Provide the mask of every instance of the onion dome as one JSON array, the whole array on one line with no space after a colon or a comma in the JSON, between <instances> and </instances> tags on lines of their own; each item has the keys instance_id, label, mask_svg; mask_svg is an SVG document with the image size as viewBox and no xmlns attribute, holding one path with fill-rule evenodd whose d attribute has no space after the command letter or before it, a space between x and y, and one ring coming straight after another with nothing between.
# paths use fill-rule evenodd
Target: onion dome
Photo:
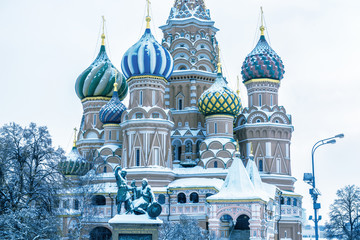
<instances>
[{"instance_id":1,"label":"onion dome","mask_svg":"<svg viewBox=\"0 0 360 240\"><path fill-rule=\"evenodd\" d=\"M80 155L76 146L76 139L75 141L76 135L76 127L75 129L74 142L73 147L71 151L65 158L61 159L60 163L58 164L59 170L62 174L66 176L69 175L75 175L82 176L86 174L90 169L90 163L84 158Z\"/></svg>"},{"instance_id":2,"label":"onion dome","mask_svg":"<svg viewBox=\"0 0 360 240\"><path fill-rule=\"evenodd\" d=\"M221 65L219 62L218 67L218 72L217 77L215 81L212 86L201 95L198 102L198 108L200 112L207 116L215 114L224 114L236 116L238 115L242 107L241 101L238 95L229 88L226 83L222 75L221 70Z\"/></svg>"},{"instance_id":3,"label":"onion dome","mask_svg":"<svg viewBox=\"0 0 360 240\"><path fill-rule=\"evenodd\" d=\"M258 42L256 46L252 51L246 58L242 66L242 71L241 71L244 82L245 82L251 79L266 78L278 80L282 80L284 73L284 67L283 63L281 59L274 50L270 47L265 38L264 33L265 28L263 23L260 28L261 32L260 40Z\"/></svg>"},{"instance_id":4,"label":"onion dome","mask_svg":"<svg viewBox=\"0 0 360 240\"><path fill-rule=\"evenodd\" d=\"M87 97L111 97L113 90L113 85L116 78L118 85L118 95L121 101L125 98L128 90L128 86L126 80L122 75L113 65L107 55L105 48L105 36L106 35L102 34L102 43L99 54L94 61L84 72L80 74L76 81L75 88L76 93L79 98L83 99Z\"/></svg>"},{"instance_id":5,"label":"onion dome","mask_svg":"<svg viewBox=\"0 0 360 240\"><path fill-rule=\"evenodd\" d=\"M110 101L101 108L99 114L100 121L104 124L108 124L112 123L115 124L119 124L121 121L121 116L122 114L126 109L125 105L119 100L117 88L117 83L114 83L114 88L113 95Z\"/></svg>"},{"instance_id":6,"label":"onion dome","mask_svg":"<svg viewBox=\"0 0 360 240\"><path fill-rule=\"evenodd\" d=\"M122 62L122 71L127 79L137 76L146 75L161 77L168 79L173 71L173 59L168 50L159 44L155 39L150 30L150 21L151 19L148 15L146 18L147 23L147 27L143 35L140 40L127 50L123 57Z\"/></svg>"}]
</instances>

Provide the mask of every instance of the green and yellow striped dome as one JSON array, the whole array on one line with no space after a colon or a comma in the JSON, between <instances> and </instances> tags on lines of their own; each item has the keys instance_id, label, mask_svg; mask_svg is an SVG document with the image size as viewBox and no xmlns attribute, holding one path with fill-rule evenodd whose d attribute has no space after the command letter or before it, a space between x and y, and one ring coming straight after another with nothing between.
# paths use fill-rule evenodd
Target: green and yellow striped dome
<instances>
[{"instance_id":1,"label":"green and yellow striped dome","mask_svg":"<svg viewBox=\"0 0 360 240\"><path fill-rule=\"evenodd\" d=\"M225 114L230 115L237 116L241 110L242 106L239 96L228 87L220 71L217 76L217 77L213 85L201 95L198 101L198 110L206 116L217 114Z\"/></svg>"}]
</instances>

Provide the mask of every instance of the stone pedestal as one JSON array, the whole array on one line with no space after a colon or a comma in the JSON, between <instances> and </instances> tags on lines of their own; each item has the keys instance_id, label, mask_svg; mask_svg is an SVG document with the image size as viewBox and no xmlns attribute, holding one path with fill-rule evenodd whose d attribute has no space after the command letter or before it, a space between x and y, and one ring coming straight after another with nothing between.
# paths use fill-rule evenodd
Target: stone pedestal
<instances>
[{"instance_id":1,"label":"stone pedestal","mask_svg":"<svg viewBox=\"0 0 360 240\"><path fill-rule=\"evenodd\" d=\"M158 230L160 226L163 222L158 218L154 219L150 219L147 214L143 215L115 215L115 217L109 220L109 225L113 228L112 233L112 240L158 240Z\"/></svg>"}]
</instances>

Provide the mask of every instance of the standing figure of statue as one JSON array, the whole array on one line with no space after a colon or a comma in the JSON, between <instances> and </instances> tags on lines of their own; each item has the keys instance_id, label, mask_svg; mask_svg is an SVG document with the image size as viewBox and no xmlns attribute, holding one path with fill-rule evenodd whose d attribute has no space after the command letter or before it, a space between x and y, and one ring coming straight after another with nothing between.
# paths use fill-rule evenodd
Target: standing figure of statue
<instances>
[{"instance_id":1,"label":"standing figure of statue","mask_svg":"<svg viewBox=\"0 0 360 240\"><path fill-rule=\"evenodd\" d=\"M134 194L136 191L136 194L134 202L134 213L138 215L148 213L151 218L155 218L161 214L162 208L160 204L156 202L154 194L146 178L142 179L142 184L141 188L133 187Z\"/></svg>"},{"instance_id":2,"label":"standing figure of statue","mask_svg":"<svg viewBox=\"0 0 360 240\"><path fill-rule=\"evenodd\" d=\"M129 191L133 189L127 185L127 181L126 177L127 173L124 169L123 171L120 166L117 166L115 170L115 177L118 189L117 195L116 197L117 213L120 214L122 205L124 202L125 206L126 213L132 213L133 206L132 204L131 197Z\"/></svg>"}]
</instances>

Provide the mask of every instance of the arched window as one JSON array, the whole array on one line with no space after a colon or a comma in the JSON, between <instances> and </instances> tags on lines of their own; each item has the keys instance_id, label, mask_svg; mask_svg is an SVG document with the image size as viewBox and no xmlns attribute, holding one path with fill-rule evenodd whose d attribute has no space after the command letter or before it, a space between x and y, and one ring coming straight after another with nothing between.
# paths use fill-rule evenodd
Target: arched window
<instances>
[{"instance_id":1,"label":"arched window","mask_svg":"<svg viewBox=\"0 0 360 240\"><path fill-rule=\"evenodd\" d=\"M270 97L270 104L272 107L273 103L273 94L271 94Z\"/></svg>"},{"instance_id":2,"label":"arched window","mask_svg":"<svg viewBox=\"0 0 360 240\"><path fill-rule=\"evenodd\" d=\"M92 204L95 205L99 206L104 205L106 205L106 198L102 195L96 195L92 197Z\"/></svg>"},{"instance_id":3,"label":"arched window","mask_svg":"<svg viewBox=\"0 0 360 240\"><path fill-rule=\"evenodd\" d=\"M297 199L295 197L293 200L293 206L297 206Z\"/></svg>"},{"instance_id":4,"label":"arched window","mask_svg":"<svg viewBox=\"0 0 360 240\"><path fill-rule=\"evenodd\" d=\"M109 140L111 140L111 131L109 131Z\"/></svg>"},{"instance_id":5,"label":"arched window","mask_svg":"<svg viewBox=\"0 0 360 240\"><path fill-rule=\"evenodd\" d=\"M200 65L199 70L204 71L206 71L206 68L203 66L201 66Z\"/></svg>"},{"instance_id":6,"label":"arched window","mask_svg":"<svg viewBox=\"0 0 360 240\"><path fill-rule=\"evenodd\" d=\"M262 173L263 169L263 160L259 160L259 171L261 171Z\"/></svg>"},{"instance_id":7,"label":"arched window","mask_svg":"<svg viewBox=\"0 0 360 240\"><path fill-rule=\"evenodd\" d=\"M103 171L105 173L107 173L107 166L104 166Z\"/></svg>"},{"instance_id":8,"label":"arched window","mask_svg":"<svg viewBox=\"0 0 360 240\"><path fill-rule=\"evenodd\" d=\"M79 202L76 198L74 201L74 208L75 210L79 210Z\"/></svg>"},{"instance_id":9,"label":"arched window","mask_svg":"<svg viewBox=\"0 0 360 240\"><path fill-rule=\"evenodd\" d=\"M140 91L139 96L140 94L139 99L139 103L141 107L143 104L143 91Z\"/></svg>"},{"instance_id":10,"label":"arched window","mask_svg":"<svg viewBox=\"0 0 360 240\"><path fill-rule=\"evenodd\" d=\"M158 197L158 203L162 205L163 204L165 203L165 195L164 194L160 194Z\"/></svg>"},{"instance_id":11,"label":"arched window","mask_svg":"<svg viewBox=\"0 0 360 240\"><path fill-rule=\"evenodd\" d=\"M196 153L198 158L200 158L200 147L201 141L197 141L196 144Z\"/></svg>"},{"instance_id":12,"label":"arched window","mask_svg":"<svg viewBox=\"0 0 360 240\"><path fill-rule=\"evenodd\" d=\"M186 195L183 193L179 193L177 197L178 203L186 203Z\"/></svg>"},{"instance_id":13,"label":"arched window","mask_svg":"<svg viewBox=\"0 0 360 240\"><path fill-rule=\"evenodd\" d=\"M181 67L180 65L178 69L181 70L186 70L187 69L186 66L182 65Z\"/></svg>"},{"instance_id":14,"label":"arched window","mask_svg":"<svg viewBox=\"0 0 360 240\"><path fill-rule=\"evenodd\" d=\"M284 198L282 196L280 199L280 204L283 205L284 203Z\"/></svg>"},{"instance_id":15,"label":"arched window","mask_svg":"<svg viewBox=\"0 0 360 240\"><path fill-rule=\"evenodd\" d=\"M190 194L190 202L193 203L198 203L199 201L199 197L197 193L195 192L194 192Z\"/></svg>"},{"instance_id":16,"label":"arched window","mask_svg":"<svg viewBox=\"0 0 360 240\"><path fill-rule=\"evenodd\" d=\"M187 153L191 153L192 151L192 142L188 140L187 142L186 140L185 147L185 152Z\"/></svg>"},{"instance_id":17,"label":"arched window","mask_svg":"<svg viewBox=\"0 0 360 240\"><path fill-rule=\"evenodd\" d=\"M216 161L214 161L214 168L218 168L218 162Z\"/></svg>"},{"instance_id":18,"label":"arched window","mask_svg":"<svg viewBox=\"0 0 360 240\"><path fill-rule=\"evenodd\" d=\"M214 133L217 134L217 123L214 123Z\"/></svg>"},{"instance_id":19,"label":"arched window","mask_svg":"<svg viewBox=\"0 0 360 240\"><path fill-rule=\"evenodd\" d=\"M95 113L93 116L93 125L96 125L97 121L97 117Z\"/></svg>"},{"instance_id":20,"label":"arched window","mask_svg":"<svg viewBox=\"0 0 360 240\"><path fill-rule=\"evenodd\" d=\"M291 198L287 198L287 205L291 205Z\"/></svg>"}]
</instances>

